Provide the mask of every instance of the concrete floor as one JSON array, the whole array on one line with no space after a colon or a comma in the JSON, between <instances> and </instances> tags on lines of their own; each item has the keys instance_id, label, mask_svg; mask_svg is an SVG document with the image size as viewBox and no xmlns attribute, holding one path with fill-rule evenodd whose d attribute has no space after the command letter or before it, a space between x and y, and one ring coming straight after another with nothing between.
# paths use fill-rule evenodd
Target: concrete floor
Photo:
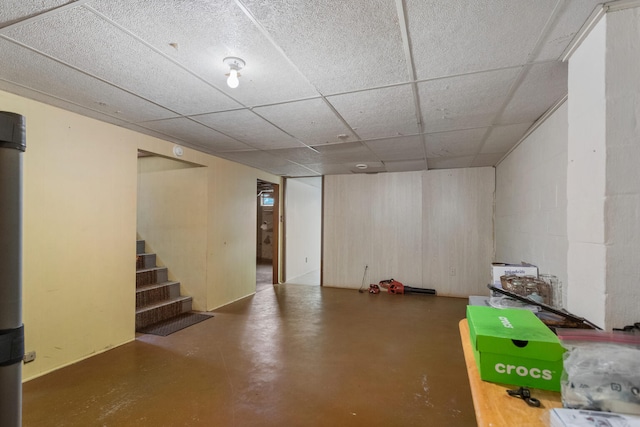
<instances>
[{"instance_id":1,"label":"concrete floor","mask_svg":"<svg viewBox=\"0 0 640 427\"><path fill-rule=\"evenodd\" d=\"M168 336L138 335L136 341L25 383L23 387L23 426L427 426L475 426L475 419L458 330L458 321L465 316L466 300L422 295L372 295L351 290L286 284L274 286L214 312L215 317Z\"/></svg>"},{"instance_id":2,"label":"concrete floor","mask_svg":"<svg viewBox=\"0 0 640 427\"><path fill-rule=\"evenodd\" d=\"M273 284L272 263L258 261L256 267L256 292L259 292L265 289L271 289ZM291 284L315 286L320 286L320 270L318 269L306 274L289 279L285 284Z\"/></svg>"},{"instance_id":3,"label":"concrete floor","mask_svg":"<svg viewBox=\"0 0 640 427\"><path fill-rule=\"evenodd\" d=\"M262 261L258 261L256 265L256 292L259 292L265 289L271 289L273 284L273 267L270 262Z\"/></svg>"}]
</instances>

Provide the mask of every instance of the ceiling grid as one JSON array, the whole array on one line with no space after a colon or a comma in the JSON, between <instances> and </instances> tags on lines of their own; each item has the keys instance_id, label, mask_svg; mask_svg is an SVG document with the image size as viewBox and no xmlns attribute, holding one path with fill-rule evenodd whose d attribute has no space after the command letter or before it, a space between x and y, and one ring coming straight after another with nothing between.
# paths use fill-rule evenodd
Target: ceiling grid
<instances>
[{"instance_id":1,"label":"ceiling grid","mask_svg":"<svg viewBox=\"0 0 640 427\"><path fill-rule=\"evenodd\" d=\"M348 2L305 0L218 0L177 2L169 0L44 0L37 2L6 0L0 13L0 89L276 174L290 177L356 173L395 172L447 168L494 166L518 143L535 122L567 94L567 65L562 59L598 6L599 0L483 0L456 3L449 0L355 0ZM224 57L241 57L246 63L235 89L226 86Z\"/></svg>"}]
</instances>

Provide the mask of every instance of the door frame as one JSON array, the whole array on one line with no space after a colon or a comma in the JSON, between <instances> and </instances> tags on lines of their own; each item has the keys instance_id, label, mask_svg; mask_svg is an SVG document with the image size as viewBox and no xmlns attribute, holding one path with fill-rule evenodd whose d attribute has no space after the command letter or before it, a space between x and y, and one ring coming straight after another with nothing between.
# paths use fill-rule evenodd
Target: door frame
<instances>
[{"instance_id":1,"label":"door frame","mask_svg":"<svg viewBox=\"0 0 640 427\"><path fill-rule=\"evenodd\" d=\"M281 242L280 229L282 220L280 202L280 184L268 181L258 178L257 183L258 189L267 187L271 190L270 194L274 201L272 209L273 227L271 238L272 243L272 280L272 284L280 284L280 278L279 274L281 270L279 265L280 261L280 246ZM260 239L260 219L256 223L256 257L259 258L257 251ZM259 218L261 208L260 194L258 194L256 210Z\"/></svg>"},{"instance_id":2,"label":"door frame","mask_svg":"<svg viewBox=\"0 0 640 427\"><path fill-rule=\"evenodd\" d=\"M280 213L280 185L278 184L272 183L273 189L274 204L273 211L273 231L272 276L272 284L279 284L279 276L280 232L280 223L282 220Z\"/></svg>"}]
</instances>

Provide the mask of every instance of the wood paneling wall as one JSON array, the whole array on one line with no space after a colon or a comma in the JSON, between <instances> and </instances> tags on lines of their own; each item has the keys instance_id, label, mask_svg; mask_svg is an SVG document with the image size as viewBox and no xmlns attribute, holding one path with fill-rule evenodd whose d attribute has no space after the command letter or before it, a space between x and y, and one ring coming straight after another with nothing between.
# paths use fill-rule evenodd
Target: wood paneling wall
<instances>
[{"instance_id":1,"label":"wood paneling wall","mask_svg":"<svg viewBox=\"0 0 640 427\"><path fill-rule=\"evenodd\" d=\"M422 235L423 247L423 274L425 287L437 289L438 294L465 297L471 295L488 295L486 286L490 279L490 264L493 259L493 215L495 180L495 169L490 167L447 170L426 171L423 176L423 231Z\"/></svg>"},{"instance_id":2,"label":"wood paneling wall","mask_svg":"<svg viewBox=\"0 0 640 427\"><path fill-rule=\"evenodd\" d=\"M385 279L393 278L407 284L422 285L420 261L421 243L420 231L421 218L421 172L374 175L334 175L325 177L323 284L327 286L358 288L362 283L365 267L369 267L365 285Z\"/></svg>"},{"instance_id":3,"label":"wood paneling wall","mask_svg":"<svg viewBox=\"0 0 640 427\"><path fill-rule=\"evenodd\" d=\"M494 168L476 168L470 169L380 174L376 175L337 175L325 177L323 285L350 288L360 288L366 266L365 286L391 277L409 286L437 289L439 295L467 296L473 294L487 294L486 285L493 253L493 222Z\"/></svg>"}]
</instances>

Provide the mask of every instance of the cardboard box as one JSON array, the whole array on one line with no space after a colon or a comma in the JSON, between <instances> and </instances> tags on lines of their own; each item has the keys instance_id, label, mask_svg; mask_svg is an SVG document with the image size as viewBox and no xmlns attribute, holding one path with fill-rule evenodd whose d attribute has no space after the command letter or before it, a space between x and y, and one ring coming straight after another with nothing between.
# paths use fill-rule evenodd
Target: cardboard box
<instances>
[{"instance_id":1,"label":"cardboard box","mask_svg":"<svg viewBox=\"0 0 640 427\"><path fill-rule=\"evenodd\" d=\"M492 307L468 306L467 311L471 342L481 379L492 382L556 391L560 391L560 380L563 370L563 349L557 336L539 319L530 310L514 309L497 309Z\"/></svg>"},{"instance_id":2,"label":"cardboard box","mask_svg":"<svg viewBox=\"0 0 640 427\"><path fill-rule=\"evenodd\" d=\"M538 277L538 270L537 266L530 264L526 263L516 264L496 263L492 263L491 267L492 273L492 282L494 285L501 284L500 277L504 275L530 276Z\"/></svg>"}]
</instances>

